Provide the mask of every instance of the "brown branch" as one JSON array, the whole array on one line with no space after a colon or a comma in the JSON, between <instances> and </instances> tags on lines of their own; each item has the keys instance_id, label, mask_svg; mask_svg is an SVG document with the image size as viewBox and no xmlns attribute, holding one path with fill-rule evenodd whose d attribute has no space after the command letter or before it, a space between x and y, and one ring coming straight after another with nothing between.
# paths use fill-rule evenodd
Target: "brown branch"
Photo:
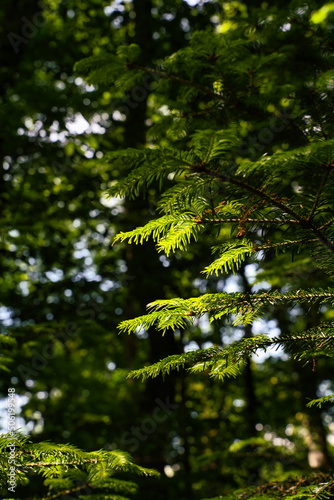
<instances>
[{"instance_id":1,"label":"brown branch","mask_svg":"<svg viewBox=\"0 0 334 500\"><path fill-rule=\"evenodd\" d=\"M184 118L192 117L197 116L208 114L210 113L221 112L221 111L219 108L215 107L211 108L207 108L201 111L188 113L185 112L181 113L181 117Z\"/></svg>"},{"instance_id":2,"label":"brown branch","mask_svg":"<svg viewBox=\"0 0 334 500\"><path fill-rule=\"evenodd\" d=\"M100 459L87 459L83 460L78 460L67 462L58 462L60 461L52 462L39 462L33 463L19 464L20 466L25 467L45 467L62 466L77 465L81 465L87 463L98 463L102 460Z\"/></svg>"},{"instance_id":3,"label":"brown branch","mask_svg":"<svg viewBox=\"0 0 334 500\"><path fill-rule=\"evenodd\" d=\"M306 239L305 238L301 239L292 241L286 241L282 243L268 244L263 245L258 247L258 250L274 248L282 246L286 246L291 244L293 244L291 245L300 243L302 244L310 242L318 241L318 238Z\"/></svg>"},{"instance_id":4,"label":"brown branch","mask_svg":"<svg viewBox=\"0 0 334 500\"><path fill-rule=\"evenodd\" d=\"M288 224L298 224L298 221L291 219L286 220L268 219L261 219L247 218L247 222L253 222L261 224L277 224L281 225ZM217 219L210 219L196 218L196 222L201 223L199 224L212 223L239 223L241 219L237 218Z\"/></svg>"},{"instance_id":5,"label":"brown branch","mask_svg":"<svg viewBox=\"0 0 334 500\"><path fill-rule=\"evenodd\" d=\"M89 483L85 484L83 484L80 486L74 488L59 492L51 496L48 496L40 500L53 500L60 497L61 496L69 495L72 493L76 493L84 489L88 488L90 489L95 487Z\"/></svg>"},{"instance_id":6,"label":"brown branch","mask_svg":"<svg viewBox=\"0 0 334 500\"><path fill-rule=\"evenodd\" d=\"M334 222L334 218L331 219L326 223L322 226L318 228L319 231L323 229L328 226Z\"/></svg>"},{"instance_id":7,"label":"brown branch","mask_svg":"<svg viewBox=\"0 0 334 500\"><path fill-rule=\"evenodd\" d=\"M273 197L265 192L241 180L213 171L205 171L206 174L214 178L218 178L224 182L230 183L256 195L261 198L280 209L283 212L287 213L295 220L299 223L301 227L310 231L316 236L323 246L324 246L334 254L334 244L323 235L320 230L315 227L310 221L304 218L282 202Z\"/></svg>"},{"instance_id":8,"label":"brown branch","mask_svg":"<svg viewBox=\"0 0 334 500\"><path fill-rule=\"evenodd\" d=\"M251 312L255 312L255 308L258 306L262 307L263 306L270 305L274 306L287 300L287 302L300 302L304 300L311 302L309 299L316 300L333 299L334 293L326 292L310 294L304 291L298 290L294 294L287 297L283 295L277 296L266 292L259 294L249 294L245 293L235 298L234 297L228 305L225 300L222 305L214 305L214 312L217 311L226 309L227 305L230 306L230 312L234 314L234 310L239 311L245 309ZM189 310L186 315L189 316L195 316L202 315L206 313L212 313L213 311L212 307L208 307L200 310ZM175 309L169 309L172 313Z\"/></svg>"},{"instance_id":9,"label":"brown branch","mask_svg":"<svg viewBox=\"0 0 334 500\"><path fill-rule=\"evenodd\" d=\"M205 173L212 177L214 177L242 188L252 193L274 205L282 211L287 213L295 220L302 225L307 222L305 219L300 216L290 208L285 205L280 201L274 198L265 192L245 182L227 175L221 174L211 171L205 171Z\"/></svg>"},{"instance_id":10,"label":"brown branch","mask_svg":"<svg viewBox=\"0 0 334 500\"><path fill-rule=\"evenodd\" d=\"M333 253L334 253L334 244L327 238L312 224L309 225L309 230L315 235L317 236L320 243L328 249Z\"/></svg>"},{"instance_id":11,"label":"brown branch","mask_svg":"<svg viewBox=\"0 0 334 500\"><path fill-rule=\"evenodd\" d=\"M310 298L319 300L327 297L332 299L334 294L326 292L310 294L306 295L303 291L298 290L296 293L287 297L283 296L277 296L266 293L255 296L252 296L252 302L255 304L261 304L266 305L263 301L264 298L269 304L274 305L285 300L287 298L289 302L296 301L300 301L300 299L306 299ZM237 305L248 304L250 300L243 300L236 304ZM245 295L245 299L249 299L249 297Z\"/></svg>"}]
</instances>

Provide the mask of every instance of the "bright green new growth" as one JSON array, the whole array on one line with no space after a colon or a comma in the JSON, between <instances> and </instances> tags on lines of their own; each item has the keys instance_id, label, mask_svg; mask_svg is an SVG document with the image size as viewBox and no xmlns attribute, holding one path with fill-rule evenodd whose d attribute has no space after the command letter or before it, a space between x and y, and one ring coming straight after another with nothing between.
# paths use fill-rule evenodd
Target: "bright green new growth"
<instances>
[{"instance_id":1,"label":"bright green new growth","mask_svg":"<svg viewBox=\"0 0 334 500\"><path fill-rule=\"evenodd\" d=\"M97 55L80 62L76 67L91 84L116 84L127 90L141 84L144 74L153 75L158 82L154 92L168 102L169 116L147 132L167 138L162 147L153 142L143 150L129 149L108 154L107 161L127 167L129 174L110 189L109 195L132 198L147 194L148 189L162 191L156 207L158 215L143 226L117 235L115 241L142 244L152 237L158 251L170 256L210 238L215 259L201 270L207 278L239 272L249 260L266 259L271 263L281 252L302 253L333 280L334 274L334 215L333 198L334 140L330 138L332 133L333 73L329 39L316 31L306 39L316 54L304 73L291 83L291 75L299 56L292 43L281 44L284 23L294 20L294 27L301 20L303 32L311 19L295 8L290 17L264 14L252 24L241 16L238 27L217 33L203 32L194 34L188 46L167 58L161 70L139 64L140 49L135 45L121 46L114 56ZM148 305L148 314L121 322L119 331L131 333L153 327L163 333L167 330L186 329L198 318L205 316L212 322L230 318L233 325L250 324L274 307L311 306L334 306L334 288L313 287L292 289L264 292L212 293L192 298L157 300ZM283 347L295 358L315 369L318 358L334 356L334 323L329 321L313 328L273 337L264 334L242 339L223 348L217 347L170 356L150 366L131 372L129 376L145 379L185 368L192 373L204 372L219 380L237 376L251 356L270 347ZM133 489L132 483L119 482L111 476L120 471L150 475L154 473L134 466L124 452L102 452L86 453L69 446L58 447L47 443L33 445L18 436L22 448L20 472L23 483L30 472L43 473L49 486L59 491L70 489L76 479L95 487L111 488L116 492L102 498L122 498ZM256 498L317 499L330 498L334 483L329 476L299 478L236 492L224 498L237 499ZM252 133L264 138L258 150L249 146L245 138ZM308 405L318 405L331 401L332 395L311 401ZM192 126L195 130L189 138L186 133ZM3 437L3 450L9 441ZM173 139L173 147L164 145ZM279 137L289 127L289 133Z\"/></svg>"},{"instance_id":2,"label":"bright green new growth","mask_svg":"<svg viewBox=\"0 0 334 500\"><path fill-rule=\"evenodd\" d=\"M102 498L106 500L128 500L128 495L133 495L137 489L136 484L116 476L123 473L132 474L136 476L159 476L156 471L138 466L133 463L129 454L119 450L108 451L104 450L93 452L86 452L70 444L65 445L48 442L32 443L27 437L15 431L12 435L6 434L0 435L0 482L5 485L8 480L11 466L15 467L15 478L17 487L26 485L32 477L39 475L44 478L44 485L49 488L51 496L47 498L60 498L67 494L79 495L84 494L85 498L95 500ZM15 456L14 463L10 458L10 447L15 442Z\"/></svg>"},{"instance_id":3,"label":"bright green new growth","mask_svg":"<svg viewBox=\"0 0 334 500\"><path fill-rule=\"evenodd\" d=\"M134 198L153 188L161 192L157 205L160 217L153 218L146 225L117 235L114 241L143 244L152 237L158 251L169 257L208 237L213 241L212 252L217 257L201 271L207 278L239 272L245 264L258 259L273 259L282 252L302 253L333 280L334 274L334 214L333 199L334 177L334 141L331 137L332 125L330 100L333 96L333 71L327 69L332 62L324 49L319 56L325 69L311 70L291 84L286 67L293 68L290 46L275 50L265 44L275 31L282 37L282 27L288 21L278 15L263 19L265 33L239 19L239 30L228 30L224 34L196 33L188 46L166 60L162 71L142 66L132 57L125 64L123 55L110 64L110 72L118 71L123 62L123 70L117 77L127 89L146 72L160 79L155 93L167 94L170 89L178 96L169 102L170 115L154 129L174 140L176 147L159 147L153 144L148 149L119 151L109 155L109 161L123 164L130 172L109 191L110 196ZM132 333L153 327L163 333L170 329L187 329L196 319L205 316L214 321L229 317L234 325L249 324L275 307L289 307L303 304L308 307L334 304L334 288L293 289L251 293L214 293L183 299L157 300L148 305L148 314L120 323L120 332ZM282 347L296 359L316 369L318 357L334 357L334 323L329 321L303 331L285 332L272 338L269 333L242 339L224 348L216 347L170 356L152 365L131 372L129 376L145 379L187 368L191 373L204 372L219 380L237 376L250 357L261 350ZM327 498L333 488L332 478L299 479L299 486L294 482L272 483L261 489L252 488L223 497L232 499L253 498ZM244 138L254 130L264 139L260 150L249 147L245 153ZM287 128L296 135L288 146L274 137ZM189 116L193 118L198 129L185 141ZM311 110L305 95L308 91L313 95L315 111ZM310 401L309 406L330 401L331 396ZM87 72L97 81L93 63ZM195 119L204 114L205 126ZM271 141L278 144L272 150ZM303 15L294 10L293 16Z\"/></svg>"}]
</instances>

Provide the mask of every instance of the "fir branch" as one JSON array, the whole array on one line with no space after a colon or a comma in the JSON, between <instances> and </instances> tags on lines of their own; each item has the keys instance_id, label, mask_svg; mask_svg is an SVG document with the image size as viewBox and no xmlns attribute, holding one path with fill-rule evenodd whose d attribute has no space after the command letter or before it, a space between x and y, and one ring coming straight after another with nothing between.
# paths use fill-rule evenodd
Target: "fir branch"
<instances>
[{"instance_id":1,"label":"fir branch","mask_svg":"<svg viewBox=\"0 0 334 500\"><path fill-rule=\"evenodd\" d=\"M309 221L301 216L296 212L275 197L270 195L263 190L257 188L239 179L214 171L206 170L206 174L214 178L222 180L224 182L230 183L256 195L260 198L268 202L272 205L280 209L284 213L288 213L295 221L299 223L302 228L310 230L325 247L333 253L334 253L334 244L323 235L320 230Z\"/></svg>"},{"instance_id":2,"label":"fir branch","mask_svg":"<svg viewBox=\"0 0 334 500\"><path fill-rule=\"evenodd\" d=\"M36 468L40 467L41 468L48 467L69 466L73 466L85 464L96 464L102 461L96 458L95 458L93 459L72 460L66 461L61 461L57 460L53 462L48 462L50 461L44 462L32 462L24 463L23 466L29 468Z\"/></svg>"},{"instance_id":3,"label":"fir branch","mask_svg":"<svg viewBox=\"0 0 334 500\"><path fill-rule=\"evenodd\" d=\"M334 218L332 218L320 227L316 229L318 229L320 231L325 228L332 224L334 222Z\"/></svg>"},{"instance_id":4,"label":"fir branch","mask_svg":"<svg viewBox=\"0 0 334 500\"><path fill-rule=\"evenodd\" d=\"M283 213L287 213L295 220L300 224L303 224L307 221L285 204L274 197L270 195L263 190L257 188L249 184L244 181L228 175L215 171L206 170L205 173L211 177L215 178L234 185L243 189L256 195L261 199L265 200L274 206L280 209Z\"/></svg>"},{"instance_id":5,"label":"fir branch","mask_svg":"<svg viewBox=\"0 0 334 500\"><path fill-rule=\"evenodd\" d=\"M308 402L306 406L308 407L312 407L316 405L319 408L321 408L322 404L329 402L332 402L334 398L334 395L328 395L330 396L326 396L316 399L314 399Z\"/></svg>"},{"instance_id":6,"label":"fir branch","mask_svg":"<svg viewBox=\"0 0 334 500\"><path fill-rule=\"evenodd\" d=\"M221 101L225 101L225 97L221 94L213 91L193 81L182 78L172 74L148 67L142 66L136 63L128 63L127 66L130 69L137 69L145 72L149 74L153 74L165 79L175 81L183 85L195 88L200 91L204 94L217 99Z\"/></svg>"},{"instance_id":7,"label":"fir branch","mask_svg":"<svg viewBox=\"0 0 334 500\"><path fill-rule=\"evenodd\" d=\"M267 483L236 490L231 494L224 495L224 500L247 500L251 498L258 500L274 500L278 499L297 500L303 500L310 498L317 500L326 500L332 497L334 490L334 482L332 474L326 474L321 473L307 476L300 476L297 478L292 478L285 480L267 482ZM207 500L219 500L223 497L215 497Z\"/></svg>"},{"instance_id":8,"label":"fir branch","mask_svg":"<svg viewBox=\"0 0 334 500\"><path fill-rule=\"evenodd\" d=\"M241 240L243 241L224 245L222 253L220 257L212 262L209 266L205 267L202 273L206 274L206 278L214 274L218 275L222 271L228 272L230 270L234 273L240 268L246 257L252 255L255 251L253 242L246 239Z\"/></svg>"},{"instance_id":9,"label":"fir branch","mask_svg":"<svg viewBox=\"0 0 334 500\"><path fill-rule=\"evenodd\" d=\"M72 491L72 484L78 480L86 485L104 490L109 489L122 493L130 493L134 487L134 483L127 481L120 481L112 477L115 473L122 472L133 474L139 476L159 476L155 470L142 467L133 463L129 454L119 450L108 451L104 450L93 452L86 452L69 444L58 444L49 442L31 443L28 439L17 432L0 436L0 447L2 451L0 459L1 464L0 471L0 480L4 479L10 468L10 454L8 449L15 440L16 472L16 479L18 484L26 484L31 474L38 474L46 477L45 485L56 489ZM117 498L117 495L113 495L109 498ZM58 492L55 497L59 496Z\"/></svg>"},{"instance_id":10,"label":"fir branch","mask_svg":"<svg viewBox=\"0 0 334 500\"><path fill-rule=\"evenodd\" d=\"M108 154L108 160L116 160L120 159L123 163L132 167L132 170L128 176L120 180L108 190L110 196L126 197L124 196L134 197L138 195L141 188L146 188L156 181L161 185L164 180L171 174L175 177L189 171L193 164L199 161L199 158L191 152L187 152L169 148L136 150L129 147L129 149L116 151Z\"/></svg>"},{"instance_id":11,"label":"fir branch","mask_svg":"<svg viewBox=\"0 0 334 500\"><path fill-rule=\"evenodd\" d=\"M68 489L61 491L58 492L50 496L49 494L47 497L44 497L39 500L54 500L60 497L64 497L73 494L78 494L80 491L85 490L87 491L87 487L88 488L92 490L96 488L91 483L87 483L79 486ZM125 498L124 498L124 500L129 500Z\"/></svg>"},{"instance_id":12,"label":"fir branch","mask_svg":"<svg viewBox=\"0 0 334 500\"><path fill-rule=\"evenodd\" d=\"M182 112L181 115L182 118L187 118L199 116L217 112L221 113L222 110L217 107L211 107L200 111L194 112Z\"/></svg>"},{"instance_id":13,"label":"fir branch","mask_svg":"<svg viewBox=\"0 0 334 500\"><path fill-rule=\"evenodd\" d=\"M157 244L158 251L164 251L168 257L170 253L174 251L178 248L185 251L192 238L196 241L202 228L196 222L191 214L185 213L177 217L173 215L167 215L155 220L151 220L146 226L140 227L126 233L121 232L114 238L113 245L118 241L122 242L126 240L130 243L133 242L140 245L151 237Z\"/></svg>"},{"instance_id":14,"label":"fir branch","mask_svg":"<svg viewBox=\"0 0 334 500\"><path fill-rule=\"evenodd\" d=\"M280 304L301 303L305 302L322 304L329 302L334 305L334 290L329 288L325 290L321 289L299 290L294 292L280 293L276 291L255 294L227 293L205 294L197 298L181 299L157 300L147 305L149 313L139 317L121 322L118 327L121 332L133 333L141 329L148 329L153 325L164 333L169 329L185 328L197 318L209 313L210 321L217 320L226 315L236 315L232 325L249 324L262 313L264 308Z\"/></svg>"},{"instance_id":15,"label":"fir branch","mask_svg":"<svg viewBox=\"0 0 334 500\"><path fill-rule=\"evenodd\" d=\"M304 332L297 332L289 334L284 334L279 337L270 338L268 334L263 334L248 338L241 339L224 348L217 347L196 350L178 355L171 355L151 365L129 372L128 377L145 379L168 375L172 371L186 368L192 373L201 373L207 371L210 377L221 380L231 377L236 377L251 355L255 354L260 350L267 351L268 348L277 347L284 347L294 353L294 358L300 361L305 360L313 360L315 356L334 354L334 323L329 326L310 329Z\"/></svg>"}]
</instances>

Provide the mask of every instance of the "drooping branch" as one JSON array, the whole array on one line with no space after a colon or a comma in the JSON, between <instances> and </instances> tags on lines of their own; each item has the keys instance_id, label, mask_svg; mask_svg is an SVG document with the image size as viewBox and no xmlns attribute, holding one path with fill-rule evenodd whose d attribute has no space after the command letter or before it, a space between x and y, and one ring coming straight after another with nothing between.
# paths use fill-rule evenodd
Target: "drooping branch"
<instances>
[{"instance_id":1,"label":"drooping branch","mask_svg":"<svg viewBox=\"0 0 334 500\"><path fill-rule=\"evenodd\" d=\"M67 497L69 495L74 494L78 495L80 491L90 489L92 490L96 487L90 483L86 483L85 485L84 483L79 486L70 489L64 490L54 494L55 495L45 497L40 500L54 500L60 497L63 498Z\"/></svg>"},{"instance_id":2,"label":"drooping branch","mask_svg":"<svg viewBox=\"0 0 334 500\"><path fill-rule=\"evenodd\" d=\"M275 224L279 225L290 224L298 224L298 221L291 219L285 220L287 219L265 219L251 218L247 218L247 222L251 222L259 224L270 224L268 225ZM225 223L239 223L241 219L237 218L228 218L214 219L198 217L197 216L196 221L200 224L205 224L214 223L218 224Z\"/></svg>"}]
</instances>

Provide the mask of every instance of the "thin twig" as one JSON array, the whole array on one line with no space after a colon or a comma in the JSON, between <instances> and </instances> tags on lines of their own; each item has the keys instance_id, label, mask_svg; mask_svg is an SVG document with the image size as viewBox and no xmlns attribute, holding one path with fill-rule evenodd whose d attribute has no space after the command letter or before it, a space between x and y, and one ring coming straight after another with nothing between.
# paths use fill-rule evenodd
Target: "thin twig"
<instances>
[{"instance_id":1,"label":"thin twig","mask_svg":"<svg viewBox=\"0 0 334 500\"><path fill-rule=\"evenodd\" d=\"M76 493L84 489L88 488L90 489L95 487L88 483L77 487L63 491L57 493L51 496L48 496L40 500L53 500L57 498L62 497L66 495L70 495L72 493Z\"/></svg>"},{"instance_id":2,"label":"thin twig","mask_svg":"<svg viewBox=\"0 0 334 500\"><path fill-rule=\"evenodd\" d=\"M267 249L283 246L291 245L300 243L302 244L311 242L318 241L318 238L308 239L303 238L303 239L296 240L292 241L286 241L282 243L269 244L263 245L258 247L258 250Z\"/></svg>"},{"instance_id":3,"label":"thin twig","mask_svg":"<svg viewBox=\"0 0 334 500\"><path fill-rule=\"evenodd\" d=\"M184 118L192 117L206 114L218 112L222 112L221 111L219 108L215 107L211 108L207 108L201 111L194 112L188 113L185 112L181 113L181 117Z\"/></svg>"},{"instance_id":4,"label":"thin twig","mask_svg":"<svg viewBox=\"0 0 334 500\"><path fill-rule=\"evenodd\" d=\"M298 221L292 219L282 220L272 219L274 220L268 219L261 219L247 218L246 222L251 222L261 224L276 224L280 225L289 224L298 224ZM211 219L207 218L207 219L198 217L197 219L196 217L196 222L200 224L219 223L239 223L241 219L237 218Z\"/></svg>"},{"instance_id":5,"label":"thin twig","mask_svg":"<svg viewBox=\"0 0 334 500\"><path fill-rule=\"evenodd\" d=\"M62 462L58 461L54 462L42 462L30 463L22 464L22 466L27 467L44 467L49 466L47 467L59 466L80 465L86 463L98 463L102 460L100 459L87 459L83 460L78 460L67 462Z\"/></svg>"},{"instance_id":6,"label":"thin twig","mask_svg":"<svg viewBox=\"0 0 334 500\"><path fill-rule=\"evenodd\" d=\"M333 218L330 220L322 226L318 228L319 231L323 229L328 226L334 222L334 218Z\"/></svg>"}]
</instances>

